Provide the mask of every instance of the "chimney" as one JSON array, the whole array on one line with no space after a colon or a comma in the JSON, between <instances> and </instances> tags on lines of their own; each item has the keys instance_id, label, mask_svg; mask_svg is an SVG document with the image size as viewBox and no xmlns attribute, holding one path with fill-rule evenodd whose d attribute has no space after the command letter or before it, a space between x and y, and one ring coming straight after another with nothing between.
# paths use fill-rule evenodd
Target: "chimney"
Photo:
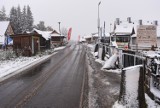
<instances>
[{"instance_id":1,"label":"chimney","mask_svg":"<svg viewBox=\"0 0 160 108\"><path fill-rule=\"evenodd\" d=\"M154 25L158 26L158 21L156 20L154 21L153 22Z\"/></svg>"},{"instance_id":2,"label":"chimney","mask_svg":"<svg viewBox=\"0 0 160 108\"><path fill-rule=\"evenodd\" d=\"M142 25L142 20L139 20L139 25Z\"/></svg>"},{"instance_id":3,"label":"chimney","mask_svg":"<svg viewBox=\"0 0 160 108\"><path fill-rule=\"evenodd\" d=\"M119 25L120 25L120 19L118 18L116 18L116 24Z\"/></svg>"},{"instance_id":4,"label":"chimney","mask_svg":"<svg viewBox=\"0 0 160 108\"><path fill-rule=\"evenodd\" d=\"M128 23L133 23L131 21L131 17L128 17L127 19Z\"/></svg>"}]
</instances>

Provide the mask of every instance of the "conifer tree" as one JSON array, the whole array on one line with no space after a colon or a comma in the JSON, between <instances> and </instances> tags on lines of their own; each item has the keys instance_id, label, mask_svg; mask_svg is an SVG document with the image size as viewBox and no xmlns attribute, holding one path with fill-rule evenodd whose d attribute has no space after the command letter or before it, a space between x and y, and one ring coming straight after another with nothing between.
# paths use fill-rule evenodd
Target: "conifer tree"
<instances>
[{"instance_id":1,"label":"conifer tree","mask_svg":"<svg viewBox=\"0 0 160 108\"><path fill-rule=\"evenodd\" d=\"M33 22L34 22L31 10L29 4L27 7L27 17L26 15L27 19L27 24L28 22L27 27L27 28L30 32L33 28Z\"/></svg>"}]
</instances>

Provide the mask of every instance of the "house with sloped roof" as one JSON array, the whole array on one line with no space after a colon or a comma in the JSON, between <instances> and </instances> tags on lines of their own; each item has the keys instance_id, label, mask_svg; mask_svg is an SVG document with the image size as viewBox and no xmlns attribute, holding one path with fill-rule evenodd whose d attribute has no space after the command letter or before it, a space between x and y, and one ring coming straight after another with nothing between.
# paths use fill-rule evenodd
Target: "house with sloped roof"
<instances>
[{"instance_id":1,"label":"house with sloped roof","mask_svg":"<svg viewBox=\"0 0 160 108\"><path fill-rule=\"evenodd\" d=\"M156 33L157 41L157 45L155 46L160 46L160 28L158 24L158 21L145 21L139 20L135 21L131 21L131 20L130 16L128 19L127 17L127 21L120 21L120 19L118 18L116 19L113 32L112 33L112 40L114 40L118 43L117 44L120 48L124 48L128 47L132 49L136 49L137 47L137 45L139 49L146 49L146 50L151 48L151 44L150 46L142 45L144 44L138 45L138 44L137 39L138 32L138 28L142 25L143 26L149 27L150 26L155 26L157 28ZM153 35L151 32L150 36L151 35L150 37L154 36Z\"/></svg>"},{"instance_id":2,"label":"house with sloped roof","mask_svg":"<svg viewBox=\"0 0 160 108\"><path fill-rule=\"evenodd\" d=\"M131 22L131 18L130 17L126 19L128 20L126 21L120 21L119 17L118 19L117 17L114 27L115 25L112 35L112 42L113 40L116 41L119 48L123 48L127 46L128 48L129 46L130 40L132 35L135 34L134 28L134 24Z\"/></svg>"},{"instance_id":3,"label":"house with sloped roof","mask_svg":"<svg viewBox=\"0 0 160 108\"><path fill-rule=\"evenodd\" d=\"M9 21L0 21L0 46L4 45L6 43L7 44L9 44L5 42L9 42L7 40L7 36L13 35L14 33L13 29Z\"/></svg>"},{"instance_id":4,"label":"house with sloped roof","mask_svg":"<svg viewBox=\"0 0 160 108\"><path fill-rule=\"evenodd\" d=\"M34 28L32 32L30 33L35 33L41 35L40 40L40 49L49 49L50 48L50 44L51 34L53 31L42 31Z\"/></svg>"},{"instance_id":5,"label":"house with sloped roof","mask_svg":"<svg viewBox=\"0 0 160 108\"><path fill-rule=\"evenodd\" d=\"M13 49L15 52L17 56L22 56L20 55L25 56L29 56L36 55L40 50L41 52L40 45L40 39L42 36L42 35L35 33L22 33L24 34L19 34L11 35L11 37L13 40Z\"/></svg>"},{"instance_id":6,"label":"house with sloped roof","mask_svg":"<svg viewBox=\"0 0 160 108\"><path fill-rule=\"evenodd\" d=\"M51 37L51 42L50 40L51 48L52 48L64 45L65 43L64 38L67 38L63 35L62 35L55 30L53 32L52 30Z\"/></svg>"}]
</instances>

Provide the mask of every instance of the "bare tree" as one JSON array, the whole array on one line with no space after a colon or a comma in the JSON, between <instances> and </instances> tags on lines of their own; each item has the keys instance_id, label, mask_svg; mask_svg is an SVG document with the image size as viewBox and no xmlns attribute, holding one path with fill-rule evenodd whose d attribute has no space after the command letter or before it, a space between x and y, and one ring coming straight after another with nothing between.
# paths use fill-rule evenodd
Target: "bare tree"
<instances>
[{"instance_id":1,"label":"bare tree","mask_svg":"<svg viewBox=\"0 0 160 108\"><path fill-rule=\"evenodd\" d=\"M47 26L46 29L48 31L53 31L53 28L51 26Z\"/></svg>"},{"instance_id":2,"label":"bare tree","mask_svg":"<svg viewBox=\"0 0 160 108\"><path fill-rule=\"evenodd\" d=\"M63 27L62 29L61 27L61 35L67 36L68 32L67 28Z\"/></svg>"}]
</instances>

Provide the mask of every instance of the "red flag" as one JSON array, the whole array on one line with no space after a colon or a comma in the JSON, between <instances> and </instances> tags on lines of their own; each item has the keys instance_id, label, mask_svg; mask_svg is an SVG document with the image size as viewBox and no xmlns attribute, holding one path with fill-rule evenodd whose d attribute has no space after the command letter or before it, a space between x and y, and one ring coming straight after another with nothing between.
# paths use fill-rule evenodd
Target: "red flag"
<instances>
[{"instance_id":1,"label":"red flag","mask_svg":"<svg viewBox=\"0 0 160 108\"><path fill-rule=\"evenodd\" d=\"M71 36L72 28L70 28L68 32L68 40L70 40Z\"/></svg>"}]
</instances>

